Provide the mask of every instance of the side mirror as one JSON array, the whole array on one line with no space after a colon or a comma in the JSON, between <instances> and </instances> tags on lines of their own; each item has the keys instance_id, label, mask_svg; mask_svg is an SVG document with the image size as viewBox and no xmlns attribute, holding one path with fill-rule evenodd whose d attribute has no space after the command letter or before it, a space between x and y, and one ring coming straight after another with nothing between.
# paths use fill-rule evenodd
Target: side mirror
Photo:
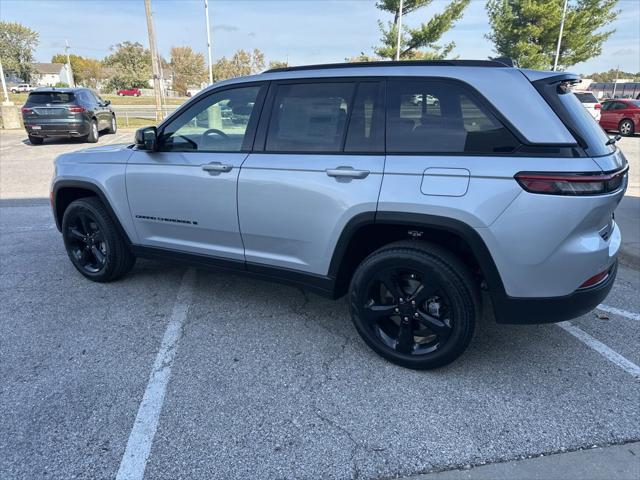
<instances>
[{"instance_id":1,"label":"side mirror","mask_svg":"<svg viewBox=\"0 0 640 480\"><path fill-rule=\"evenodd\" d=\"M104 103L105 106L109 106L111 103L111 101L109 100L105 100Z\"/></svg>"},{"instance_id":2,"label":"side mirror","mask_svg":"<svg viewBox=\"0 0 640 480\"><path fill-rule=\"evenodd\" d=\"M136 131L135 138L135 144L140 148L151 152L156 151L157 147L157 130L155 126L151 126L149 127L144 127Z\"/></svg>"}]
</instances>

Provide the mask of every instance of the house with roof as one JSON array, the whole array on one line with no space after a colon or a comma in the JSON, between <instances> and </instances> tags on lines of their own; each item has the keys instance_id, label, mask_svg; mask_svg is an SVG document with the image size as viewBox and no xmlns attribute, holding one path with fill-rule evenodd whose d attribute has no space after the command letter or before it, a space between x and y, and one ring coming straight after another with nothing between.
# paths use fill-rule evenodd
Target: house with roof
<instances>
[{"instance_id":1,"label":"house with roof","mask_svg":"<svg viewBox=\"0 0 640 480\"><path fill-rule=\"evenodd\" d=\"M60 83L70 84L71 76L66 64L58 63L34 63L31 78L31 83L40 86L54 86Z\"/></svg>"}]
</instances>

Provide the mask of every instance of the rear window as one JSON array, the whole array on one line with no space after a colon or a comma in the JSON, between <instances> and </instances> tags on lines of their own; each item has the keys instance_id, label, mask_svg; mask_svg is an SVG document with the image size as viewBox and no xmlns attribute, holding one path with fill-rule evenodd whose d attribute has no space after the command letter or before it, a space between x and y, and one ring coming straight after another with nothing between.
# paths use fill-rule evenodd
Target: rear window
<instances>
[{"instance_id":1,"label":"rear window","mask_svg":"<svg viewBox=\"0 0 640 480\"><path fill-rule=\"evenodd\" d=\"M598 101L595 96L591 93L579 92L574 92L575 95L581 103L598 103Z\"/></svg>"},{"instance_id":2,"label":"rear window","mask_svg":"<svg viewBox=\"0 0 640 480\"><path fill-rule=\"evenodd\" d=\"M27 103L34 105L55 104L68 103L73 102L75 98L73 93L69 92L33 92L28 96Z\"/></svg>"},{"instance_id":3,"label":"rear window","mask_svg":"<svg viewBox=\"0 0 640 480\"><path fill-rule=\"evenodd\" d=\"M563 123L584 149L587 156L603 156L615 152L615 145L607 145L609 137L590 113L583 105L571 89L571 85L575 80L574 76L566 75L566 80L562 79L558 80L558 76L532 82L534 86L547 102Z\"/></svg>"},{"instance_id":4,"label":"rear window","mask_svg":"<svg viewBox=\"0 0 640 480\"><path fill-rule=\"evenodd\" d=\"M572 127L579 136L585 141L587 154L594 156L600 156L609 154L614 150L612 146L605 144L609 141L609 137L599 124L585 108L575 95L571 95L568 91L564 91L559 88L558 99L572 120Z\"/></svg>"}]
</instances>

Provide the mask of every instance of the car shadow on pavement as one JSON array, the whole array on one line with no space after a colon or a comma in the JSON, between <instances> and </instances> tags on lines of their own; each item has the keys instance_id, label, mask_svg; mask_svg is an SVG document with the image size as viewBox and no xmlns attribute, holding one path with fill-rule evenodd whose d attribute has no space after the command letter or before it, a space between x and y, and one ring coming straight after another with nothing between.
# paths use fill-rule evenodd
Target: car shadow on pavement
<instances>
[{"instance_id":1,"label":"car shadow on pavement","mask_svg":"<svg viewBox=\"0 0 640 480\"><path fill-rule=\"evenodd\" d=\"M21 142L23 144L30 147L40 147L44 145L54 145L59 144L57 145L68 144L82 144L87 143L85 139L79 138L59 138L45 138L43 143L39 145L35 145L30 142L28 138L23 139Z\"/></svg>"}]
</instances>

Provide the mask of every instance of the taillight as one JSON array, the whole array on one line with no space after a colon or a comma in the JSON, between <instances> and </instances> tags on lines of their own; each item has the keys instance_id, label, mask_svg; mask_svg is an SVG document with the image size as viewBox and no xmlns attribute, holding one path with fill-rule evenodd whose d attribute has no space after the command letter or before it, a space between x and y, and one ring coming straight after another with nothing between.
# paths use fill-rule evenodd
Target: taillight
<instances>
[{"instance_id":1,"label":"taillight","mask_svg":"<svg viewBox=\"0 0 640 480\"><path fill-rule=\"evenodd\" d=\"M610 269L608 269L595 275L584 282L579 288L580 289L588 288L596 285L604 281L609 275Z\"/></svg>"},{"instance_id":2,"label":"taillight","mask_svg":"<svg viewBox=\"0 0 640 480\"><path fill-rule=\"evenodd\" d=\"M601 109L602 105L601 107L601 104L597 103L599 104L595 104L594 107L594 109L598 110Z\"/></svg>"},{"instance_id":3,"label":"taillight","mask_svg":"<svg viewBox=\"0 0 640 480\"><path fill-rule=\"evenodd\" d=\"M67 108L70 113L81 113L85 111L85 108L84 108L80 106L69 106Z\"/></svg>"},{"instance_id":4,"label":"taillight","mask_svg":"<svg viewBox=\"0 0 640 480\"><path fill-rule=\"evenodd\" d=\"M21 111L24 114L28 114L32 113L33 109L31 108L23 107L22 106Z\"/></svg>"},{"instance_id":5,"label":"taillight","mask_svg":"<svg viewBox=\"0 0 640 480\"><path fill-rule=\"evenodd\" d=\"M584 195L595 195L613 192L621 188L628 166L614 172L603 174L588 173L584 174L560 173L536 173L520 172L514 177L525 191L532 193L556 195L571 195L575 196Z\"/></svg>"}]
</instances>

